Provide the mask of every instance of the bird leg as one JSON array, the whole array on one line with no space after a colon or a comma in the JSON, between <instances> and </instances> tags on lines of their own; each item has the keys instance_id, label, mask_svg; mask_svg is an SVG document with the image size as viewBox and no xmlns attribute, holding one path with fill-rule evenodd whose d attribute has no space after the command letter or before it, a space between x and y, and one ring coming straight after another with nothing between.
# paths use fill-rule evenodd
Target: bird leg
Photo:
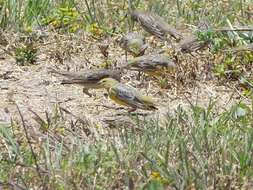
<instances>
[{"instance_id":1,"label":"bird leg","mask_svg":"<svg viewBox=\"0 0 253 190\"><path fill-rule=\"evenodd\" d=\"M125 61L127 62L128 61L127 56L127 51L125 51Z\"/></svg>"},{"instance_id":2,"label":"bird leg","mask_svg":"<svg viewBox=\"0 0 253 190\"><path fill-rule=\"evenodd\" d=\"M83 89L83 93L89 96L90 97L92 96L91 92L90 94L88 90L90 89L84 88Z\"/></svg>"},{"instance_id":3,"label":"bird leg","mask_svg":"<svg viewBox=\"0 0 253 190\"><path fill-rule=\"evenodd\" d=\"M141 73L142 72L138 71L137 80L140 80L141 78Z\"/></svg>"}]
</instances>

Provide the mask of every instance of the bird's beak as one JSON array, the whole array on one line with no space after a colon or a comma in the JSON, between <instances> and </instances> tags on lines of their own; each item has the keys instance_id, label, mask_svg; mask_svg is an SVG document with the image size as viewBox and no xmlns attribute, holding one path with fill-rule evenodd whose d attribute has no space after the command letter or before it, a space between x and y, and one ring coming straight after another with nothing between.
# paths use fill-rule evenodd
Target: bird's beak
<instances>
[{"instance_id":1,"label":"bird's beak","mask_svg":"<svg viewBox=\"0 0 253 190\"><path fill-rule=\"evenodd\" d=\"M97 82L98 85L102 85L102 81L101 80Z\"/></svg>"}]
</instances>

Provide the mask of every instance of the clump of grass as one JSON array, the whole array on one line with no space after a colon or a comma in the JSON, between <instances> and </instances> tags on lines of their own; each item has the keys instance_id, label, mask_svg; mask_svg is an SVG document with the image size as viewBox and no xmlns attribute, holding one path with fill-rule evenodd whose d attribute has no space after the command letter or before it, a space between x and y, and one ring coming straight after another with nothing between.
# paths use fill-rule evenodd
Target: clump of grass
<instances>
[{"instance_id":1,"label":"clump of grass","mask_svg":"<svg viewBox=\"0 0 253 190\"><path fill-rule=\"evenodd\" d=\"M120 125L113 129L108 129L108 135L99 135L99 126L92 126L88 121L77 117L67 110L58 107L51 115L47 113L45 119L33 112L34 118L41 127L32 126L37 131L34 136L30 127L25 128L29 136L29 141L25 136L25 131L20 130L20 125L16 122L9 126L0 126L1 144L0 182L7 188L13 185L29 188L40 187L58 189L85 188L108 189L122 187L133 189L164 189L168 188L177 189L185 189L189 188L204 189L212 188L217 189L235 188L239 189L248 186L252 183L252 156L253 150L252 107L243 103L239 103L233 106L228 110L217 113L214 102L210 102L208 107L191 106L191 110L186 112L179 106L174 114L168 114L163 122L156 118L142 118L138 116L130 116L133 125ZM74 120L67 124L65 118L69 113ZM36 161L39 166L36 168Z\"/></svg>"},{"instance_id":2,"label":"clump of grass","mask_svg":"<svg viewBox=\"0 0 253 190\"><path fill-rule=\"evenodd\" d=\"M36 62L37 56L37 49L32 42L26 43L22 45L24 46L17 47L15 51L15 55L16 63L19 65L23 66L27 64L34 64Z\"/></svg>"}]
</instances>

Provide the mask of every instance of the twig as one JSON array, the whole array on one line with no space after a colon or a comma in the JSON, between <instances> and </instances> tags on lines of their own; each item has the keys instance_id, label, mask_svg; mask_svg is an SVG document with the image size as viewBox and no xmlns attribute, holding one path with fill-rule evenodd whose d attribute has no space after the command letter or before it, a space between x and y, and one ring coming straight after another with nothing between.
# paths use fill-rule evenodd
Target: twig
<instances>
[{"instance_id":1,"label":"twig","mask_svg":"<svg viewBox=\"0 0 253 190\"><path fill-rule=\"evenodd\" d=\"M32 154L32 156L35 162L36 170L40 179L43 181L42 178L42 174L41 176L40 169L38 163L37 158L32 146L31 141L29 137L28 133L24 120L23 115L22 115L18 105L16 104L17 109L21 119L23 128L25 133L26 138L30 148L30 150Z\"/></svg>"}]
</instances>

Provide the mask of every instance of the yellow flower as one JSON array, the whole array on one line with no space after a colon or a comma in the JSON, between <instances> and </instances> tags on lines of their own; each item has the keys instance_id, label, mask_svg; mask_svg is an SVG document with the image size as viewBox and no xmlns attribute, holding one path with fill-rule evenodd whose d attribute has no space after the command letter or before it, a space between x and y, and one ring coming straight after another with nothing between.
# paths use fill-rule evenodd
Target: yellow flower
<instances>
[{"instance_id":1,"label":"yellow flower","mask_svg":"<svg viewBox=\"0 0 253 190\"><path fill-rule=\"evenodd\" d=\"M169 180L161 176L159 172L153 172L155 171L151 172L151 176L150 174L151 180L155 180L163 184L169 184L170 183Z\"/></svg>"},{"instance_id":2,"label":"yellow flower","mask_svg":"<svg viewBox=\"0 0 253 190\"><path fill-rule=\"evenodd\" d=\"M159 172L152 172L151 174L151 178L154 179L158 180L159 182L161 180L161 176Z\"/></svg>"}]
</instances>

